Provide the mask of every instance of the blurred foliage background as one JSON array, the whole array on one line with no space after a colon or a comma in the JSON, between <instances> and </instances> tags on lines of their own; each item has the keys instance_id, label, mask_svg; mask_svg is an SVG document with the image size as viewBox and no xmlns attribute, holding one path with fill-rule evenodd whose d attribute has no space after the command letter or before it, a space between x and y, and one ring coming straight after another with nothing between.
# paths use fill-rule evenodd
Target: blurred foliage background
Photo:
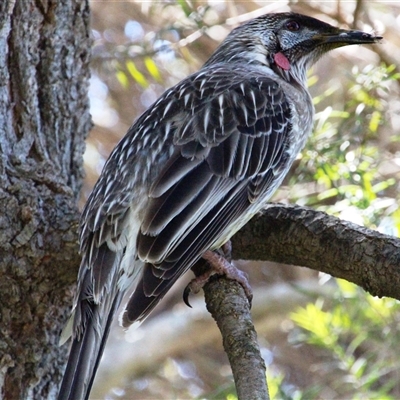
<instances>
[{"instance_id":1,"label":"blurred foliage background","mask_svg":"<svg viewBox=\"0 0 400 400\"><path fill-rule=\"evenodd\" d=\"M111 150L137 117L168 88L200 68L229 31L242 22L265 13L292 11L307 14L341 27L379 33L385 37L383 45L348 47L337 50L324 57L310 72L309 83L317 111L314 134L273 200L309 206L398 237L400 226L399 193L400 161L400 107L399 92L400 2L360 0L356 1L141 1L125 1L91 1L93 49L91 86L89 92L94 126L88 138L84 159L87 175L82 192L82 205L90 192ZM271 397L277 399L400 399L399 358L399 304L394 300L373 298L355 286L303 268L238 260L237 265L249 273L254 290L253 316L267 367ZM111 335L92 394L92 399L235 399L232 377L217 328L205 309L202 295L192 299L193 309L188 309L181 301L182 291L187 281L181 280L147 321L138 330L125 334L117 325Z\"/></svg>"}]
</instances>

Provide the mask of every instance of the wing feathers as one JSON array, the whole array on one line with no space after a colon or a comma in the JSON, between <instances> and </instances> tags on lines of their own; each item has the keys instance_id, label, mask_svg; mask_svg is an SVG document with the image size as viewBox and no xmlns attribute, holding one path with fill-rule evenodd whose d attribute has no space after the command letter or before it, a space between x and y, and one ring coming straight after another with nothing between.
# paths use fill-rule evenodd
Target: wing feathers
<instances>
[{"instance_id":1,"label":"wing feathers","mask_svg":"<svg viewBox=\"0 0 400 400\"><path fill-rule=\"evenodd\" d=\"M143 320L159 302L170 288L181 275L187 269L187 265L193 265L212 244L212 240L223 232L226 222L230 223L247 208L249 204L245 187L240 188L236 187L233 193L228 193L223 204L219 204L212 210L207 215L186 237L177 250L182 255L177 261L173 262L164 261L161 265L157 266L146 264L141 281L138 284L137 288L126 306L123 316L123 326L127 327L137 320Z\"/></svg>"},{"instance_id":2,"label":"wing feathers","mask_svg":"<svg viewBox=\"0 0 400 400\"><path fill-rule=\"evenodd\" d=\"M167 191L174 185L187 175L191 171L199 165L203 161L200 159L190 159L180 156L180 154L175 154L169 161L159 175L151 187L149 194L150 197L155 198L159 197ZM147 225L145 220L142 225L144 230L146 231Z\"/></svg>"},{"instance_id":3,"label":"wing feathers","mask_svg":"<svg viewBox=\"0 0 400 400\"><path fill-rule=\"evenodd\" d=\"M197 166L192 172L184 177L160 197L153 198L150 202L142 224L142 233L151 236L155 236L169 224L173 218L184 210L197 196L204 186L205 188L212 177L204 168ZM196 185L193 185L191 181L193 179L193 175L195 175L196 181Z\"/></svg>"},{"instance_id":4,"label":"wing feathers","mask_svg":"<svg viewBox=\"0 0 400 400\"><path fill-rule=\"evenodd\" d=\"M189 176L186 182L191 184L190 192L192 197L180 194L178 199L174 198L181 206L180 212L172 217L168 213L168 209L163 207L158 210L160 217L168 218L168 224L155 236L141 232L138 237L137 248L138 254L141 259L149 262L158 263L168 255L171 256L171 253L177 244L184 238L191 226L195 226L201 219L205 211L214 204L214 198L218 198L216 190L220 191L217 187L218 179L209 173L203 164L201 175L206 179L197 181L197 175ZM204 205L208 199L208 206ZM160 202L163 203L163 195ZM164 195L168 196L169 192ZM192 171L197 173L197 170ZM195 185L192 184L195 180ZM200 185L199 182L204 184Z\"/></svg>"},{"instance_id":5,"label":"wing feathers","mask_svg":"<svg viewBox=\"0 0 400 400\"><path fill-rule=\"evenodd\" d=\"M126 327L137 320L143 320L182 274L193 266L205 251L221 246L263 206L284 177L303 141L295 141L290 122L292 116L290 104L278 82L257 67L218 65L209 65L168 91L136 121L112 153L83 211L80 229L80 242L83 255L79 278L79 294L76 300L72 349L60 399L87 398L107 337L111 321L125 290L131 285L138 283L122 317L122 323ZM305 129L312 123L303 123Z\"/></svg>"},{"instance_id":6,"label":"wing feathers","mask_svg":"<svg viewBox=\"0 0 400 400\"><path fill-rule=\"evenodd\" d=\"M232 171L234 166L237 161L236 155L239 143L241 138L239 132L234 132L224 141L220 145L212 147L209 154L207 158L207 162L212 172L213 173L219 176L226 177L232 177Z\"/></svg>"},{"instance_id":7,"label":"wing feathers","mask_svg":"<svg viewBox=\"0 0 400 400\"><path fill-rule=\"evenodd\" d=\"M98 300L103 289L109 289L109 283L110 281L109 276L111 272L115 267L116 254L114 251L110 251L107 244L103 244L98 250L97 258L96 263L96 278L94 281L94 297Z\"/></svg>"},{"instance_id":8,"label":"wing feathers","mask_svg":"<svg viewBox=\"0 0 400 400\"><path fill-rule=\"evenodd\" d=\"M124 324L129 324L137 318L142 320L181 274L195 263L205 251L217 244L221 245L244 223L239 220L264 192L272 194L274 181L283 170L275 171L274 167L278 161L287 161L283 155L290 139L291 127L289 123L290 109L276 82L267 78L263 80L249 80L236 85L227 92L216 97L202 109L197 108L196 115L180 130L181 136L174 141L181 152L160 174L161 178L152 186L152 197L145 214L144 223L138 237L138 257L150 263L145 266L142 279L128 304ZM172 178L168 180L167 168L173 171ZM199 164L199 153L205 158ZM183 173L176 172L181 164ZM224 116L233 116L228 122ZM282 100L281 104L274 103Z\"/></svg>"},{"instance_id":9,"label":"wing feathers","mask_svg":"<svg viewBox=\"0 0 400 400\"><path fill-rule=\"evenodd\" d=\"M137 184L148 185L147 198L136 212L141 217L136 249L138 257L149 264L144 268L143 279L137 288L138 314L142 315L143 307L150 311L156 298L151 301L139 300L141 292L144 296L163 295L177 277L190 267L207 249L223 242L219 237L222 233L229 239L228 232L237 230L241 225L240 218L256 203L259 196L272 193L275 180L287 168L275 169L278 162L288 162L284 155L291 137L290 112L289 104L277 82L265 76L249 77L247 69L230 71L218 66L212 73L201 73L189 78L174 90L169 91L146 113L136 122L140 128L136 134L131 127L131 138L123 139L120 145L121 157L133 167L137 161L154 181L147 184L138 174L134 175ZM131 181L127 186L125 174L122 179L104 178L104 187L95 188L95 194L85 210L88 224L82 228L82 246L89 269L93 264L93 293L97 300L107 284L114 262L110 253L102 251L102 245L119 249L127 245L126 231L130 225L129 199L135 200L134 192L139 197L143 186L136 188ZM144 147L157 145L163 165L157 161L157 157L152 153L151 161L144 158ZM106 168L120 168L117 158L113 154ZM150 129L146 123L150 115L158 121ZM155 133L165 136L157 141L148 138ZM119 195L122 203L112 203L114 197ZM101 196L105 197L103 207L98 207ZM96 213L90 213L90 206L97 206ZM135 307L135 294L128 307ZM133 314L129 311L129 321ZM164 151L160 146L164 142ZM136 146L136 153L131 146Z\"/></svg>"}]
</instances>

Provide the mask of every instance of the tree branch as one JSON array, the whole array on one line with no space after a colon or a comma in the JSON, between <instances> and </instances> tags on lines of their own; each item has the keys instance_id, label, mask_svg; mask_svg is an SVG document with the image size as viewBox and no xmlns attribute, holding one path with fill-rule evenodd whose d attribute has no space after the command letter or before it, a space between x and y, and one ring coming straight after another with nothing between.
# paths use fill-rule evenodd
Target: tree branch
<instances>
[{"instance_id":1,"label":"tree branch","mask_svg":"<svg viewBox=\"0 0 400 400\"><path fill-rule=\"evenodd\" d=\"M224 348L230 363L239 400L269 400L266 378L266 369L257 340L257 336L250 313L250 305L243 288L238 282L230 280L223 276L213 275L204 287L205 299L207 309L215 320L222 335ZM209 266L200 261L193 269L196 276L202 275Z\"/></svg>"},{"instance_id":2,"label":"tree branch","mask_svg":"<svg viewBox=\"0 0 400 400\"><path fill-rule=\"evenodd\" d=\"M259 218L254 218L239 232L232 238L233 252L233 259L244 259L272 261L306 267L327 273L335 277L342 278L354 283L362 287L373 295L392 297L400 300L400 240L392 236L386 235L311 209L293 205L271 204Z\"/></svg>"},{"instance_id":3,"label":"tree branch","mask_svg":"<svg viewBox=\"0 0 400 400\"><path fill-rule=\"evenodd\" d=\"M391 297L400 299L399 285L400 281L400 240L337 218L318 211L294 205L270 204L259 218L254 218L232 238L234 259L264 260L304 266L342 278L359 285L374 295ZM204 287L207 308L217 323L222 335L224 348L230 363L239 399L269 399L265 376L265 365L261 355L250 313L249 305L243 289L238 283L223 277L213 276ZM204 273L205 264L200 262L192 270L198 276Z\"/></svg>"}]
</instances>

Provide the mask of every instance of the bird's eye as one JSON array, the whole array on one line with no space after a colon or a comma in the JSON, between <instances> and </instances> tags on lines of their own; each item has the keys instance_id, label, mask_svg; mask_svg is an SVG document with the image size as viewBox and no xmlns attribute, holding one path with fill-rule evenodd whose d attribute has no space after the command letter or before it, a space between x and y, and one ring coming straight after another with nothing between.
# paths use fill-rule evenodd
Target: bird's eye
<instances>
[{"instance_id":1,"label":"bird's eye","mask_svg":"<svg viewBox=\"0 0 400 400\"><path fill-rule=\"evenodd\" d=\"M297 31L301 28L300 27L299 23L293 20L292 20L288 22L287 21L286 28L290 31Z\"/></svg>"}]
</instances>

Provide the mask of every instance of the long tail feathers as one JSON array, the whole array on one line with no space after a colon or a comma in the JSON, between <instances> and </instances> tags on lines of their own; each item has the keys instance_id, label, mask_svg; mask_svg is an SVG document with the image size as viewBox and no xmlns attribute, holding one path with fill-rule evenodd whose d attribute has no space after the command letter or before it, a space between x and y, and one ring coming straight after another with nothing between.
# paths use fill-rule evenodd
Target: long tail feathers
<instances>
[{"instance_id":1,"label":"long tail feathers","mask_svg":"<svg viewBox=\"0 0 400 400\"><path fill-rule=\"evenodd\" d=\"M122 293L118 291L110 302L108 313L103 306L92 303L90 312L91 316L87 320L82 334L78 337L73 338L69 357L62 384L60 390L58 400L87 400L89 396L96 372L100 362L108 336L113 318L117 311L122 298Z\"/></svg>"}]
</instances>

